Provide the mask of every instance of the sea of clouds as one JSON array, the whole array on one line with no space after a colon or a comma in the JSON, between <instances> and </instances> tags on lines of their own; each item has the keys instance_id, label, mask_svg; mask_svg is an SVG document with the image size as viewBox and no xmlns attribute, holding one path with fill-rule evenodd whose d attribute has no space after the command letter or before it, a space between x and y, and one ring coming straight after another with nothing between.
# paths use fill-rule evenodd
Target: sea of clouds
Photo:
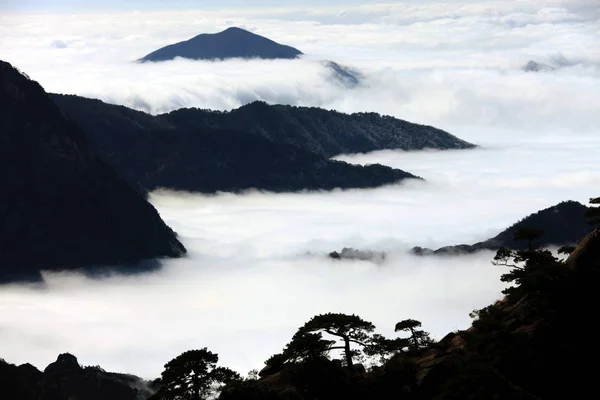
<instances>
[{"instance_id":1,"label":"sea of clouds","mask_svg":"<svg viewBox=\"0 0 600 400\"><path fill-rule=\"evenodd\" d=\"M210 196L156 191L150 198L167 223L177 231L190 253L185 259L165 261L163 270L138 276L114 276L96 281L77 274L47 274L45 286L15 285L0 287L0 356L14 363L30 362L42 369L61 352L70 351L84 363L152 378L159 374L164 363L187 349L206 347L219 354L223 364L242 372L261 367L264 360L282 349L298 327L318 312L353 312L375 323L380 333L392 336L394 323L405 318L419 319L438 339L450 331L469 327L469 312L501 298L500 268L491 266L492 252L458 257L438 258L409 256L406 251L414 245L433 247L485 240L528 214L568 199L583 201L600 194L600 111L600 45L600 6L590 1L526 1L446 2L319 6L307 10L295 5L253 9L240 6L226 10L120 11L78 14L38 14L14 11L0 14L0 56L40 82L48 91L94 97L157 114L185 106L229 110L251 101L317 106L348 112L374 111L441 128L482 146L475 151L388 151L336 157L359 165L378 162L412 172L427 179L371 190L353 190L324 193L276 194L256 192ZM157 48L205 32L216 32L230 26L240 26L302 50L307 56L297 61L253 61L199 62L180 60L157 64L140 64L131 62ZM333 261L324 255L345 246L390 253L385 263ZM361 71L366 78L352 90L335 81L320 60L333 60ZM562 67L555 70L536 73L521 70L530 59Z\"/></svg>"}]
</instances>

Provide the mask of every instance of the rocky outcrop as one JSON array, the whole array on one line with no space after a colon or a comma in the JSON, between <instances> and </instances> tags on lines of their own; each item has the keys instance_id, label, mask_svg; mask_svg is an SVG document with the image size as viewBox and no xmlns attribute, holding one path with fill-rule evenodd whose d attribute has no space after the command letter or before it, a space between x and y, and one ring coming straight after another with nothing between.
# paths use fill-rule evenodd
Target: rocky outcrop
<instances>
[{"instance_id":1,"label":"rocky outcrop","mask_svg":"<svg viewBox=\"0 0 600 400\"><path fill-rule=\"evenodd\" d=\"M40 86L7 63L0 61L0 184L3 190L0 195L0 282L40 279L40 270L72 269L93 265L133 264L145 259L160 257L178 257L185 253L185 249L171 229L163 222L155 209L146 200L143 192L133 189L106 164L93 154L82 131L66 119Z\"/></svg>"},{"instance_id":2,"label":"rocky outcrop","mask_svg":"<svg viewBox=\"0 0 600 400\"><path fill-rule=\"evenodd\" d=\"M368 251L364 251L351 248L343 248L340 253L336 251L329 253L329 257L333 259L342 260L355 260L368 261L376 263L383 263L386 259L386 253L382 252Z\"/></svg>"},{"instance_id":3,"label":"rocky outcrop","mask_svg":"<svg viewBox=\"0 0 600 400\"><path fill-rule=\"evenodd\" d=\"M107 372L99 367L84 367L80 366L75 356L67 353L59 355L56 361L47 366L43 372L29 364L24 364L17 367L0 360L0 398L26 400L142 400L147 398L153 393L150 383L138 377L131 375ZM5 381L2 378L11 378Z\"/></svg>"}]
</instances>

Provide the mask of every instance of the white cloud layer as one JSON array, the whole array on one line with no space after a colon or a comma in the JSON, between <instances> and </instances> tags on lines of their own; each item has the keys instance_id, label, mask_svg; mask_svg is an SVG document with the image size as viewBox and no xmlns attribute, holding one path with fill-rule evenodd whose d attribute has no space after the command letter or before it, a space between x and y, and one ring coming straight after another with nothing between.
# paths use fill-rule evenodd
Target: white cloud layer
<instances>
[{"instance_id":1,"label":"white cloud layer","mask_svg":"<svg viewBox=\"0 0 600 400\"><path fill-rule=\"evenodd\" d=\"M151 199L167 223L179 232L190 253L187 259L168 261L161 272L139 276L92 280L76 275L48 274L46 289L14 285L0 289L0 355L13 362L31 362L42 368L60 352L71 351L85 364L99 364L105 369L130 372L149 378L159 375L164 363L187 349L207 347L219 354L223 364L242 372L261 367L264 360L282 348L298 327L315 314L326 312L356 313L375 323L381 333L392 336L396 321L409 317L419 319L438 339L450 331L469 327L468 313L500 298L502 270L491 265L492 252L446 259L408 256L405 251L414 245L437 246L478 241L490 237L523 216L566 199L584 201L598 194L600 171L596 156L600 150L600 140L577 139L536 143L519 143L470 151L405 153L388 151L340 158L362 163L376 161L405 166L429 179L425 182L415 182L372 190L355 190L330 193L280 194L256 193L203 196L187 194L155 193ZM322 255L345 246L391 252L386 263L379 265L368 262L333 262Z\"/></svg>"},{"instance_id":2,"label":"white cloud layer","mask_svg":"<svg viewBox=\"0 0 600 400\"><path fill-rule=\"evenodd\" d=\"M18 286L0 287L0 356L12 362L31 362L42 368L60 352L71 351L85 364L98 364L109 370L125 371L151 378L159 374L163 364L184 350L206 346L220 354L223 364L243 372L260 366L267 357L280 350L298 327L315 314L332 311L356 313L373 322L388 336L397 320L416 317L437 336L469 325L468 313L499 298L501 271L490 265L491 253L444 259L409 257L404 250L415 245L431 247L484 240L527 214L567 199L583 201L599 195L600 59L600 8L595 1L462 1L298 8L294 6L263 9L200 10L69 15L28 15L12 12L0 14L0 58L13 63L50 91L84 95L156 113L187 106L226 110L257 99L275 103L318 106L346 111L375 111L442 128L484 147L474 151L405 153L389 151L339 157L355 163L382 162L423 176L427 181L377 189L311 194L225 194L213 197L162 193L151 198L165 219L181 236L191 255L185 259L166 262L166 269L154 274L94 281L75 275L48 275L46 289ZM299 61L258 61L196 62L181 60L159 64L138 64L130 62L157 48L205 32L216 32L234 24L302 49L308 55ZM338 263L304 253L322 254L345 246L392 252L389 260L380 266L365 262ZM330 59L362 70L367 78L353 91L334 83L318 60ZM528 74L520 69L530 58L543 63L566 60L564 69Z\"/></svg>"},{"instance_id":3,"label":"white cloud layer","mask_svg":"<svg viewBox=\"0 0 600 400\"><path fill-rule=\"evenodd\" d=\"M544 2L525 0L521 1L451 2L410 2L406 3L308 7L234 8L226 10L187 10L80 14L34 15L11 12L0 15L0 54L53 92L80 94L156 113L166 112L181 107L230 109L257 99L269 102L334 108L346 112L375 111L444 128L470 124L543 131L554 129L591 131L600 126L600 116L596 105L600 103L600 5L595 2L557 0ZM180 60L159 64L139 65L131 62L160 47L206 32L216 32L232 25L240 26L300 49L307 54L303 61L259 61L195 62ZM361 88L349 90L328 79L328 72L317 60L330 59L365 71L366 78ZM556 71L533 73L520 70L530 60L551 64L558 60L567 67Z\"/></svg>"}]
</instances>

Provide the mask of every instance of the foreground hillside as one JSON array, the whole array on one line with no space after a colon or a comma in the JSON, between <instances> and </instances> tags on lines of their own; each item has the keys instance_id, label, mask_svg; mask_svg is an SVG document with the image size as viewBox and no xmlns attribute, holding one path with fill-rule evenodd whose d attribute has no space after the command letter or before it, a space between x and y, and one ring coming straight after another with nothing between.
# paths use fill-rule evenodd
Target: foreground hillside
<instances>
[{"instance_id":1,"label":"foreground hillside","mask_svg":"<svg viewBox=\"0 0 600 400\"><path fill-rule=\"evenodd\" d=\"M155 209L145 200L144 196L126 184L111 168L92 153L81 130L66 120L41 87L7 63L0 61L0 183L2 188L0 198L0 282L16 279L38 279L40 269L76 268L84 265L127 263L158 257L178 257L186 252L174 232L163 222Z\"/></svg>"},{"instance_id":2,"label":"foreground hillside","mask_svg":"<svg viewBox=\"0 0 600 400\"><path fill-rule=\"evenodd\" d=\"M53 95L53 99L66 115L83 128L98 152L124 176L148 190L161 187L201 192L236 191L252 188L274 191L329 190L336 188L369 188L394 183L407 178L415 178L413 174L379 165L358 166L331 160L313 148L310 141L304 140L300 131L310 130L314 142L318 140L327 141L329 131L335 126L322 123L305 127L298 122L294 125L283 116L264 114L261 109L279 110L262 103L255 103L237 110L243 114L193 110L182 110L169 114L154 116L120 106L106 104L100 101L74 96ZM351 143L360 132L349 129L341 130L344 124L341 120L356 117L315 109L305 109L312 112L334 115L339 124L339 139ZM353 122L357 129L370 129L371 123L366 119L362 122ZM245 120L242 114L252 116L254 122ZM380 145L394 145L382 139ZM366 151L372 145L359 147Z\"/></svg>"}]
</instances>

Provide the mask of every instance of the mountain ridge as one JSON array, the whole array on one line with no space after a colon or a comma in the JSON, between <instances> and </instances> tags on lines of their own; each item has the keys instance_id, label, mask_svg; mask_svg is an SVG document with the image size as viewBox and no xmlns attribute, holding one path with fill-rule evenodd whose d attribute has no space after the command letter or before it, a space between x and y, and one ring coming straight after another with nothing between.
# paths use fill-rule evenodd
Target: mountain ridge
<instances>
[{"instance_id":1,"label":"mountain ridge","mask_svg":"<svg viewBox=\"0 0 600 400\"><path fill-rule=\"evenodd\" d=\"M416 177L407 172L379 165L358 166L327 159L332 155L347 151L362 152L391 147L420 148L427 144L457 148L470 148L474 146L443 131L375 114L346 114L305 107L271 106L261 102L256 102L228 112L196 109L182 109L175 112L155 116L127 108L77 96L53 94L52 99L67 116L82 127L99 153L133 183L139 183L148 191L159 187L213 193L219 191L238 191L252 188L277 192L309 190L322 190L377 187ZM151 164L141 160L156 160ZM214 177L211 182L206 181L207 177Z\"/></svg>"}]
</instances>

